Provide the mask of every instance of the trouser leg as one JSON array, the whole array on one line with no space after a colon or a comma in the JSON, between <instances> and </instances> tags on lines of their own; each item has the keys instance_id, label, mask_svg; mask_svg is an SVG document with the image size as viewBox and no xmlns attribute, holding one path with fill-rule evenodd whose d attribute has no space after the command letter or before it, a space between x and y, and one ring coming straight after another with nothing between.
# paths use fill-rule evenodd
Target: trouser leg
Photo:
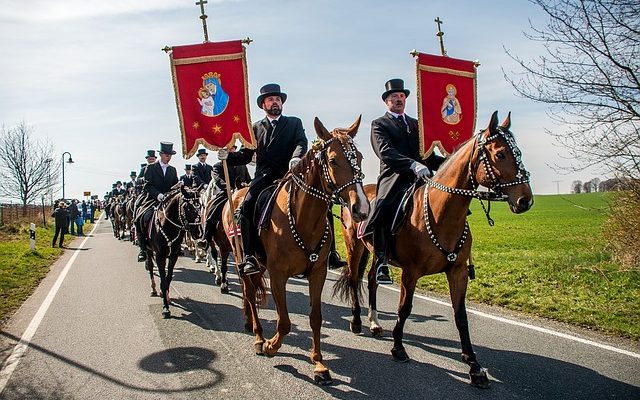
<instances>
[{"instance_id":1,"label":"trouser leg","mask_svg":"<svg viewBox=\"0 0 640 400\"><path fill-rule=\"evenodd\" d=\"M387 242L389 235L389 233L383 224L376 226L374 230L373 243L374 247L375 263L374 267L376 271L376 280L378 284L391 284L392 280L390 276L390 272L387 259Z\"/></svg>"},{"instance_id":2,"label":"trouser leg","mask_svg":"<svg viewBox=\"0 0 640 400\"><path fill-rule=\"evenodd\" d=\"M328 220L332 238L330 245L330 251L328 259L328 269L336 269L344 267L348 264L345 261L341 260L340 256L336 249L336 240L335 229L332 211L330 207L327 216Z\"/></svg>"}]
</instances>

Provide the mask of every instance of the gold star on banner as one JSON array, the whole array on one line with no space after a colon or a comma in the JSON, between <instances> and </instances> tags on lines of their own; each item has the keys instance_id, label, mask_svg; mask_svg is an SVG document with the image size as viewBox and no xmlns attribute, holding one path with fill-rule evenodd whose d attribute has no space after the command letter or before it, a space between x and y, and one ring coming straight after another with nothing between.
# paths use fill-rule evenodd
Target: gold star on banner
<instances>
[{"instance_id":1,"label":"gold star on banner","mask_svg":"<svg viewBox=\"0 0 640 400\"><path fill-rule=\"evenodd\" d=\"M234 122L238 123L240 121L240 117L238 115L234 115L233 118Z\"/></svg>"},{"instance_id":2,"label":"gold star on banner","mask_svg":"<svg viewBox=\"0 0 640 400\"><path fill-rule=\"evenodd\" d=\"M216 134L218 134L222 132L222 127L220 125L216 124L216 125L212 127L212 131Z\"/></svg>"},{"instance_id":3,"label":"gold star on banner","mask_svg":"<svg viewBox=\"0 0 640 400\"><path fill-rule=\"evenodd\" d=\"M195 129L199 129L199 121L198 123L197 121L193 123L192 126Z\"/></svg>"}]
</instances>

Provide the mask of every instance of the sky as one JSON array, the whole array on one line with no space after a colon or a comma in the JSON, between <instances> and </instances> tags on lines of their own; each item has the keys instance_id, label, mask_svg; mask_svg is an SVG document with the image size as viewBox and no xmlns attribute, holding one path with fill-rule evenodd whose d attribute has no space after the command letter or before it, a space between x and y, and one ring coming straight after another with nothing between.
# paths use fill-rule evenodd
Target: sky
<instances>
[{"instance_id":1,"label":"sky","mask_svg":"<svg viewBox=\"0 0 640 400\"><path fill-rule=\"evenodd\" d=\"M445 48L451 57L480 61L477 82L477 129L487 127L492 111L499 110L501 120L511 110L512 130L518 142L536 194L568 193L572 179L590 180L594 173L566 174L551 167L556 164L567 165L566 150L555 146L545 129L555 129L544 106L519 97L502 74L517 70L517 65L505 54L505 48L528 60L544 50L524 37L530 22L542 28L546 19L538 8L525 0L484 1L462 0L457 2L352 0L281 0L277 1L209 0L207 7L210 42L250 38L255 41L246 48L252 121L264 118L255 101L263 84L277 82L288 96L283 113L301 118L310 142L315 136L312 119L317 116L329 129L349 126L361 113L363 118L356 142L364 157L365 183L375 182L380 164L370 145L370 122L387 111L380 97L387 79L402 78L412 93L407 101L407 114L416 116L416 63L409 53L412 49L439 55L435 18L443 20ZM66 197L81 198L85 190L102 197L116 180L127 180L131 170L138 171L148 149L159 149L159 141L171 141L180 154L181 139L168 58L161 47L203 42L200 9L193 0L99 0L2 0L0 10L0 123L9 128L23 121L34 129L34 138L51 140L58 158L69 151L75 163L65 165ZM178 153L171 162L181 174L185 163L197 162L195 157L186 161ZM217 162L216 153L210 152L208 163Z\"/></svg>"}]
</instances>

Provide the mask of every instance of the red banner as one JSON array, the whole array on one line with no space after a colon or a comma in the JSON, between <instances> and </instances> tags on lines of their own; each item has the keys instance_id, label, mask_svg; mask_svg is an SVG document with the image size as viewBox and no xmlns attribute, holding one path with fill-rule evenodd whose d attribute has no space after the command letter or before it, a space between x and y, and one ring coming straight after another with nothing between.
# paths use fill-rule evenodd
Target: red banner
<instances>
[{"instance_id":1,"label":"red banner","mask_svg":"<svg viewBox=\"0 0 640 400\"><path fill-rule=\"evenodd\" d=\"M417 94L420 134L420 150L423 158L428 157L437 146L446 156L451 153L472 136L475 129L476 113L476 66L474 62L446 57L419 53L417 59Z\"/></svg>"},{"instance_id":2,"label":"red banner","mask_svg":"<svg viewBox=\"0 0 640 400\"><path fill-rule=\"evenodd\" d=\"M229 41L231 42L208 43L173 47L170 55L172 74L182 138L183 157L188 158L194 155L200 145L212 150L232 145L238 138L247 148L255 148L255 140L251 126L249 107L247 70L244 46L241 41Z\"/></svg>"}]
</instances>

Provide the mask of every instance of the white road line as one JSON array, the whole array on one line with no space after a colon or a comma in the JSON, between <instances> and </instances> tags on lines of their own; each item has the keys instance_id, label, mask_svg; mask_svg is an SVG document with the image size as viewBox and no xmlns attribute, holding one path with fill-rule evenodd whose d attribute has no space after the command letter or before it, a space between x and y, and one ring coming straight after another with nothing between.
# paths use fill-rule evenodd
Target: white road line
<instances>
[{"instance_id":1,"label":"white road line","mask_svg":"<svg viewBox=\"0 0 640 400\"><path fill-rule=\"evenodd\" d=\"M47 296L36 313L19 341L14 348L11 354L5 362L0 371L0 395L3 392L12 374L22 358L47 311L58 291L67 274L81 250L87 241L94 233L100 222L99 217L89 236L86 237L75 251L67 263L49 292Z\"/></svg>"},{"instance_id":2,"label":"white road line","mask_svg":"<svg viewBox=\"0 0 640 400\"><path fill-rule=\"evenodd\" d=\"M547 334L569 340L610 351L640 359L640 353L638 353L622 349L609 345L582 338L576 336L529 324L490 314L472 309L467 308L468 313L476 315L511 325L520 327ZM441 305L451 307L451 303L427 297L419 294L415 294L414 297L430 302ZM399 293L401 291L394 286L382 285L380 287ZM336 275L341 275L340 273L332 271L328 271Z\"/></svg>"}]
</instances>

